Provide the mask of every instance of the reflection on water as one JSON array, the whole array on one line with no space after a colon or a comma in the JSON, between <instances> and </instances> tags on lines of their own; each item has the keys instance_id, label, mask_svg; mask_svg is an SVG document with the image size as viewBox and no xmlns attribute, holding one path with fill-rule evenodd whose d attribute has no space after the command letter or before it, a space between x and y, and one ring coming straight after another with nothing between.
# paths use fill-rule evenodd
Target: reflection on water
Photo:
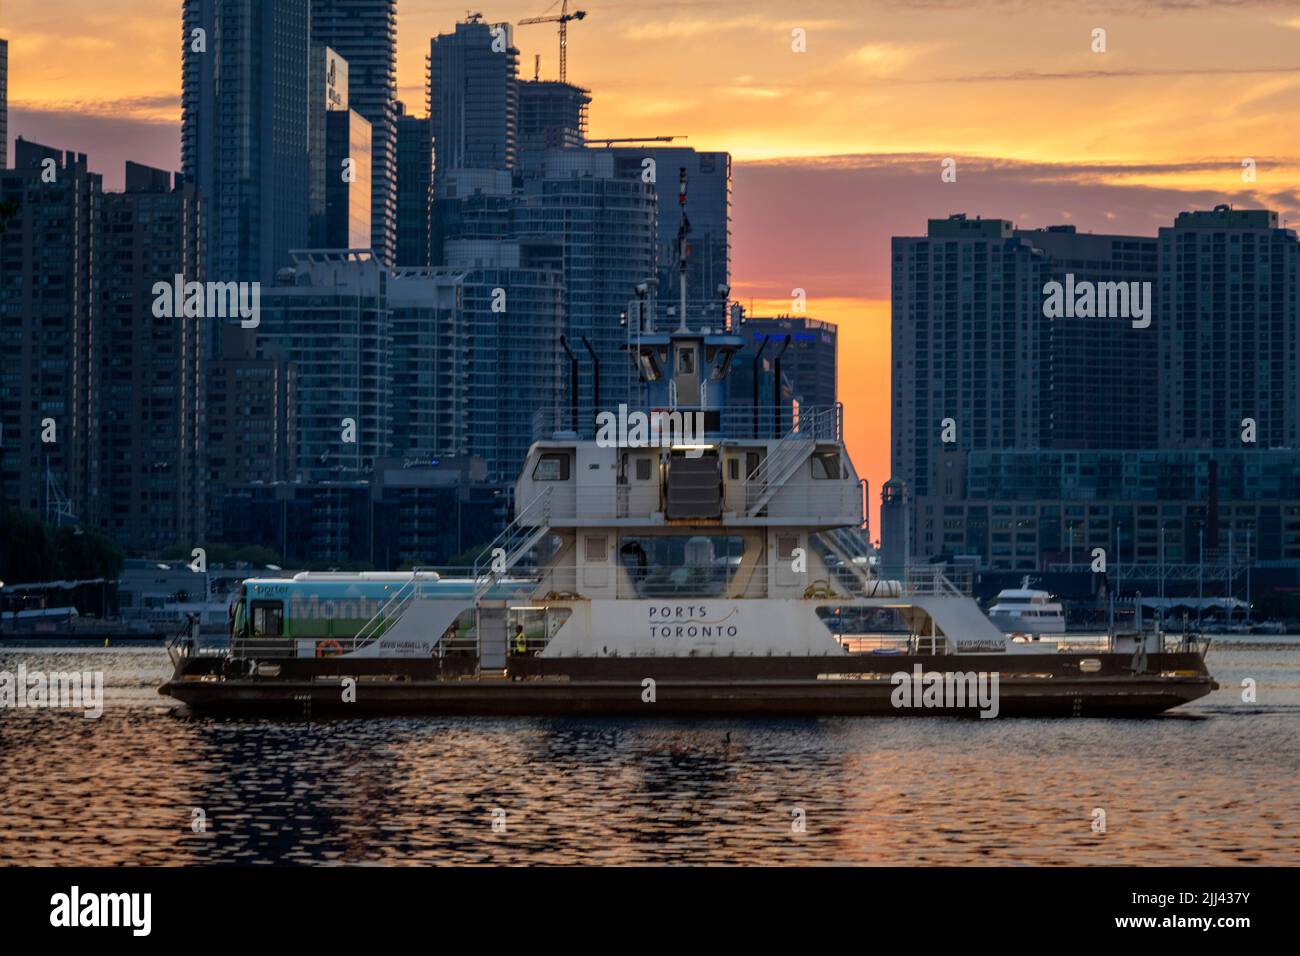
<instances>
[{"instance_id":1,"label":"reflection on water","mask_svg":"<svg viewBox=\"0 0 1300 956\"><path fill-rule=\"evenodd\" d=\"M0 669L104 669L107 704L97 722L67 711L0 710L0 864L317 863L778 863L1289 864L1300 860L1300 644L1282 642L1213 650L1210 665L1224 689L1172 715L1152 720L987 721L926 718L733 721L506 719L405 719L301 723L188 719L154 691L170 670L161 649L53 650L0 648ZM1258 704L1240 702L1240 682L1247 676L1259 682ZM1093 833L1093 809L1106 811L1106 834ZM206 832L192 832L195 809L206 817ZM793 832L794 810L803 810L806 832ZM504 832L493 831L493 810L504 811Z\"/></svg>"}]
</instances>

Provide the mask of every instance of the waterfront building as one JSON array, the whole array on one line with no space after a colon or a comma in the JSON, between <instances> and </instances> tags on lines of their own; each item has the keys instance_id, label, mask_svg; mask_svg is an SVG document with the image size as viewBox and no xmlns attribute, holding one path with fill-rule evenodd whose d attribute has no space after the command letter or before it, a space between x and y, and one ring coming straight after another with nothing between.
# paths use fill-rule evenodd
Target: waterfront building
<instances>
[{"instance_id":1,"label":"waterfront building","mask_svg":"<svg viewBox=\"0 0 1300 956\"><path fill-rule=\"evenodd\" d=\"M555 81L534 80L518 82L519 110L517 145L519 167L525 177L540 173L544 167L545 154L548 149L581 147L585 145L587 133L587 109L591 102L590 91L572 84Z\"/></svg>"},{"instance_id":2,"label":"waterfront building","mask_svg":"<svg viewBox=\"0 0 1300 956\"><path fill-rule=\"evenodd\" d=\"M349 248L371 248L378 262L386 266L393 266L396 246L397 197L396 0L311 0L311 36L314 43L326 44L347 61L347 106L365 120L370 130L370 175L365 185L371 194L365 206L370 222L369 238L366 242L349 244ZM359 178L352 187L360 192L363 184ZM360 200L352 200L360 211Z\"/></svg>"},{"instance_id":3,"label":"waterfront building","mask_svg":"<svg viewBox=\"0 0 1300 956\"><path fill-rule=\"evenodd\" d=\"M293 270L285 269L279 285L262 291L261 322L257 330L258 357L274 356L295 365L295 398L290 407L292 460L289 475L291 481L361 479L371 471L377 459L388 454L390 439L390 365L389 320L384 287L388 276L369 251L345 250L295 252Z\"/></svg>"},{"instance_id":4,"label":"waterfront building","mask_svg":"<svg viewBox=\"0 0 1300 956\"><path fill-rule=\"evenodd\" d=\"M1149 322L1114 316L1067 316L1050 322L1050 346L1045 358L1051 371L1049 447L1064 449L1154 448L1158 446L1158 343L1160 328L1152 311ZM1012 233L1047 256L1048 279L1076 289L1090 282L1095 290L1105 283L1139 284L1138 294L1147 289L1143 304L1150 306L1157 286L1157 241L1151 237L1080 233L1071 225L1058 225L1039 230L1016 230Z\"/></svg>"},{"instance_id":5,"label":"waterfront building","mask_svg":"<svg viewBox=\"0 0 1300 956\"><path fill-rule=\"evenodd\" d=\"M1161 370L1159 408L1161 445L1170 448L1242 448L1247 418L1253 422L1256 447L1300 447L1300 249L1295 230L1280 227L1276 211L1236 210L1221 204L1213 209L1180 213L1172 226L1159 229L1160 271L1157 320Z\"/></svg>"},{"instance_id":6,"label":"waterfront building","mask_svg":"<svg viewBox=\"0 0 1300 956\"><path fill-rule=\"evenodd\" d=\"M1300 563L1300 451L1289 449L1166 450L1038 451L1005 450L973 452L957 459L961 493L948 499L920 501L917 527L934 535L933 553L977 556L981 567L1010 570L1046 570L1054 564L1081 566L1092 563L1094 548L1104 548L1109 566L1148 565L1198 562L1203 551L1224 554L1231 548L1240 562L1249 555L1259 562Z\"/></svg>"},{"instance_id":7,"label":"waterfront building","mask_svg":"<svg viewBox=\"0 0 1300 956\"><path fill-rule=\"evenodd\" d=\"M212 318L157 316L155 285L161 281L171 287L177 275L186 282L205 279L203 214L194 187L178 175L130 162L126 164L124 192L103 194L97 265L97 284L102 303L97 341L91 344L99 491L95 525L132 551L151 554L180 543L194 548L203 544L205 483L204 386L207 377Z\"/></svg>"},{"instance_id":8,"label":"waterfront building","mask_svg":"<svg viewBox=\"0 0 1300 956\"><path fill-rule=\"evenodd\" d=\"M285 563L317 563L328 562L385 569L446 565L462 553L490 542L505 524L509 497L505 486L488 482L483 461L449 457L429 460L381 459L367 480L256 483L227 490L216 503L223 518L224 542L232 545L255 544L273 549Z\"/></svg>"},{"instance_id":9,"label":"waterfront building","mask_svg":"<svg viewBox=\"0 0 1300 956\"><path fill-rule=\"evenodd\" d=\"M85 154L62 151L17 138L14 168L0 171L0 202L16 204L16 213L0 236L0 339L6 359L0 374L0 494L5 502L36 512L51 525L93 519L99 514L99 419L96 401L99 368L97 350L102 302L97 255L103 200L101 175L89 171ZM54 170L53 181L45 182L44 171Z\"/></svg>"},{"instance_id":10,"label":"waterfront building","mask_svg":"<svg viewBox=\"0 0 1300 956\"><path fill-rule=\"evenodd\" d=\"M206 485L208 492L208 528L213 541L229 540L221 523L224 516L214 505L230 489L249 484L261 484L287 480L294 458L292 448L292 411L295 395L293 376L296 368L268 345L259 359L256 330L225 323L221 328L222 350L209 364L206 385Z\"/></svg>"},{"instance_id":11,"label":"waterfront building","mask_svg":"<svg viewBox=\"0 0 1300 956\"><path fill-rule=\"evenodd\" d=\"M656 205L656 266L658 314L662 324L666 322L669 308L675 315L679 308L678 237L682 221L682 208L679 202L680 174L684 170L687 177L687 217L690 229L687 235L687 315L721 326L725 320L727 295L720 291L730 286L731 156L725 152L698 152L692 148L647 145L608 148L619 161L619 174L640 180L653 162Z\"/></svg>"},{"instance_id":12,"label":"waterfront building","mask_svg":"<svg viewBox=\"0 0 1300 956\"><path fill-rule=\"evenodd\" d=\"M277 270L290 264L290 251L308 246L311 217L311 102L311 2L305 0L183 0L181 157L183 173L209 209L206 245L210 277L216 281L274 281Z\"/></svg>"},{"instance_id":13,"label":"waterfront building","mask_svg":"<svg viewBox=\"0 0 1300 956\"><path fill-rule=\"evenodd\" d=\"M396 267L424 267L432 264L431 225L433 194L433 154L431 125L428 117L417 117L406 114L403 103L397 102L396 129Z\"/></svg>"},{"instance_id":14,"label":"waterfront building","mask_svg":"<svg viewBox=\"0 0 1300 956\"><path fill-rule=\"evenodd\" d=\"M6 39L0 37L0 170L6 169L8 165L8 47Z\"/></svg>"}]
</instances>

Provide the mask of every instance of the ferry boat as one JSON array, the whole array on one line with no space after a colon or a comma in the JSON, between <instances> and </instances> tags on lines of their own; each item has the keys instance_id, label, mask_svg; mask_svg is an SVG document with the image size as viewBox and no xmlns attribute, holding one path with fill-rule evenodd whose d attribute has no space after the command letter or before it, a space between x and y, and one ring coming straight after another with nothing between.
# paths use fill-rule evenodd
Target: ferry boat
<instances>
[{"instance_id":1,"label":"ferry boat","mask_svg":"<svg viewBox=\"0 0 1300 956\"><path fill-rule=\"evenodd\" d=\"M726 408L721 383L743 340L728 329L680 329L666 335L645 331L631 342L646 392L647 441L601 439L596 423L549 422L529 452L514 489L515 517L474 570L458 577L429 572L301 573L290 579L247 579L231 604L229 649L202 655L189 640L171 645L176 671L161 690L197 712L323 714L920 715L976 713L941 687L996 676L999 715L1150 715L1200 697L1217 687L1205 667L1205 641L1156 633L1112 637L1104 649L1075 651L1051 642L1018 643L986 617L958 578L941 566L910 566L891 577L862 559L863 492L844 444L841 406L799 411L781 434L761 434L781 418L774 409ZM893 611L908 633L877 637L836 633L827 622L861 609ZM689 443L666 439L676 415L697 415L702 427Z\"/></svg>"},{"instance_id":2,"label":"ferry boat","mask_svg":"<svg viewBox=\"0 0 1300 956\"><path fill-rule=\"evenodd\" d=\"M1005 633L1038 635L1065 633L1066 627L1062 605L1053 599L1049 592L1030 588L1030 579L1027 575L1022 581L1021 587L1001 590L989 612L990 619Z\"/></svg>"},{"instance_id":3,"label":"ferry boat","mask_svg":"<svg viewBox=\"0 0 1300 956\"><path fill-rule=\"evenodd\" d=\"M630 303L627 348L639 372L635 400L580 421L576 388L568 409L545 411L514 488L514 518L473 570L453 577L431 571L299 574L291 579L249 579L232 601L229 649L203 654L188 639L170 646L176 671L161 690L198 713L320 715L422 714L633 715L884 715L1039 716L1152 715L1203 696L1217 686L1205 667L1206 643L1190 635L1171 642L1162 633L1113 636L1104 648L1075 652L1051 642L1017 642L994 625L969 594L969 582L935 564L887 570L865 560L864 488L845 449L842 406L796 410L772 404L728 405L724 384L743 342L739 327L688 327L683 269L678 329L659 333L636 301ZM870 619L892 613L905 633L840 634L845 618Z\"/></svg>"}]
</instances>

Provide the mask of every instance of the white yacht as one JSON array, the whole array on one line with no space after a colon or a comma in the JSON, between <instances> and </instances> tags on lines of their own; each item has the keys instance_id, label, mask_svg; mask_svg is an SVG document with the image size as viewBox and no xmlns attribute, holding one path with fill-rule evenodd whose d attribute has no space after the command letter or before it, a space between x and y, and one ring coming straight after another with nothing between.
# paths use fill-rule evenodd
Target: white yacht
<instances>
[{"instance_id":1,"label":"white yacht","mask_svg":"<svg viewBox=\"0 0 1300 956\"><path fill-rule=\"evenodd\" d=\"M989 617L1003 633L1039 635L1044 634L1063 634L1066 629L1063 608L1060 602L1053 599L1049 592L1030 588L1031 578L1027 576L1022 581L1020 588L1005 589L1000 592L989 612Z\"/></svg>"}]
</instances>

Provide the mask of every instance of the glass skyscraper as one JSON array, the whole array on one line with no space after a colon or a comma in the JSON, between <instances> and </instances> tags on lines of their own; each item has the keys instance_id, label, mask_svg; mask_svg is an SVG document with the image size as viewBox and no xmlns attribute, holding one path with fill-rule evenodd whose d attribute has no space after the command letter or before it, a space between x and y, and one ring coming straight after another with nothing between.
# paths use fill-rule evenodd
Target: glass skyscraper
<instances>
[{"instance_id":1,"label":"glass skyscraper","mask_svg":"<svg viewBox=\"0 0 1300 956\"><path fill-rule=\"evenodd\" d=\"M431 221L433 194L433 153L431 127L429 118L406 115L403 103L397 103L396 131L397 135L397 166L396 264L400 267L418 267L431 265Z\"/></svg>"},{"instance_id":2,"label":"glass skyscraper","mask_svg":"<svg viewBox=\"0 0 1300 956\"><path fill-rule=\"evenodd\" d=\"M273 282L277 269L291 265L289 251L307 247L310 234L309 71L311 45L310 0L183 0L181 169L208 207L207 256L212 280Z\"/></svg>"},{"instance_id":3,"label":"glass skyscraper","mask_svg":"<svg viewBox=\"0 0 1300 956\"><path fill-rule=\"evenodd\" d=\"M381 264L391 266L394 262L396 239L397 194L396 73L396 0L311 0L311 37L313 42L327 45L339 53L348 63L348 105L368 121L371 128L371 167L369 212L371 225L370 247Z\"/></svg>"},{"instance_id":4,"label":"glass skyscraper","mask_svg":"<svg viewBox=\"0 0 1300 956\"><path fill-rule=\"evenodd\" d=\"M454 32L431 38L428 66L428 108L434 144L435 164L435 199L440 198L443 178L451 170L468 169L515 170L518 122L518 51L514 46L510 24L486 24L479 14L472 14L467 21L455 24Z\"/></svg>"},{"instance_id":5,"label":"glass skyscraper","mask_svg":"<svg viewBox=\"0 0 1300 956\"><path fill-rule=\"evenodd\" d=\"M564 275L566 331L571 347L578 351L583 368L580 390L585 421L594 415L593 367L580 341L586 336L600 363L600 408L616 407L619 402L635 401L633 365L625 349L631 329L619 320L636 296L636 286L655 277L655 194L653 185L617 175L614 155L607 150L564 149L547 152L544 178L525 181L522 197L514 208L513 230L521 245L523 266L549 268Z\"/></svg>"},{"instance_id":6,"label":"glass skyscraper","mask_svg":"<svg viewBox=\"0 0 1300 956\"><path fill-rule=\"evenodd\" d=\"M281 358L294 366L294 399L290 414L294 460L289 469L291 480L337 480L363 478L388 451L390 440L390 330L386 296L387 272L368 252L330 251L304 253L296 256L292 282L262 290L261 321L257 331L259 356Z\"/></svg>"},{"instance_id":7,"label":"glass skyscraper","mask_svg":"<svg viewBox=\"0 0 1300 956\"><path fill-rule=\"evenodd\" d=\"M666 321L667 310L679 308L679 276L677 242L681 221L681 206L679 202L680 172L686 170L688 192L686 210L690 230L687 236L687 310L694 325L704 318L721 327L725 314L726 298L719 293L719 287L730 285L731 156L724 152L698 152L692 148L645 145L609 149L618 159L619 175L641 179L647 160L653 160L655 173L654 190L657 202L656 249L659 318Z\"/></svg>"}]
</instances>

